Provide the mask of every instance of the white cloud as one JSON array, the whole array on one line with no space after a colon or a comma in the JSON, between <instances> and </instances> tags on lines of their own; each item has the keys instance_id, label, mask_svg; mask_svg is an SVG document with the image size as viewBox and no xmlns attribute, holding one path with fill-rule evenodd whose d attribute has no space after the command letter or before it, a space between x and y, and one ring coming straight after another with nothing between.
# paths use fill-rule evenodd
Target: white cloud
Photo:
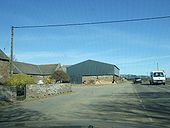
<instances>
[{"instance_id":1,"label":"white cloud","mask_svg":"<svg viewBox=\"0 0 170 128\"><path fill-rule=\"evenodd\" d=\"M113 52L113 50L102 51L94 52L87 52L75 50L70 50L72 51L60 52L47 51L33 52L19 52L15 54L17 59L20 60L26 60L41 59L52 58L50 59L57 58L62 58L77 59L87 59L94 58L98 56L103 56L103 54L109 54Z\"/></svg>"},{"instance_id":2,"label":"white cloud","mask_svg":"<svg viewBox=\"0 0 170 128\"><path fill-rule=\"evenodd\" d=\"M154 60L156 61L161 59L170 58L170 55L160 56L142 57L144 58L137 57L139 58L133 58L132 56L128 57L125 57L114 55L114 53L123 49L112 49L105 51L89 52L74 50L72 50L64 52L57 52L49 51L31 52L19 52L15 54L17 59L21 61L29 61L38 59L46 61L45 60L45 59L52 60L55 58L57 59L60 58L74 59L84 60L89 59L96 59L102 61L109 62L107 63L124 64L135 64L140 62L144 62Z\"/></svg>"},{"instance_id":3,"label":"white cloud","mask_svg":"<svg viewBox=\"0 0 170 128\"><path fill-rule=\"evenodd\" d=\"M97 41L103 40L105 44L107 40L108 41L112 41L114 44L114 42L118 43L117 42L125 44L143 44L148 46L149 44L153 44L150 42L154 42L151 37L147 38L148 37L144 36L134 33L123 30L112 29L108 28L98 27L90 27L92 28L88 28L88 32L87 32L86 28L84 33L82 29L78 30L76 29L72 34L69 29L68 31L70 32L62 34L52 33L44 33L30 34L32 33L24 34L20 33L20 35L17 35L15 39L15 41L27 42L32 43L32 41L41 42L39 41L47 40L51 41L53 40L62 42L69 41L78 41L83 42L81 41L86 41L86 43L92 43L90 42L97 43L99 42Z\"/></svg>"},{"instance_id":4,"label":"white cloud","mask_svg":"<svg viewBox=\"0 0 170 128\"><path fill-rule=\"evenodd\" d=\"M118 63L121 64L133 63L137 63L142 62L153 60L158 60L168 58L170 58L170 55L167 55L163 56L156 56L141 58L129 58L131 57L127 58L128 57L124 58L117 59Z\"/></svg>"},{"instance_id":5,"label":"white cloud","mask_svg":"<svg viewBox=\"0 0 170 128\"><path fill-rule=\"evenodd\" d=\"M141 64L141 62L143 63L147 63L149 62L151 64L150 62L159 62L159 60L166 59L166 58L170 58L170 55L167 55L163 56L157 56L143 57L144 58L140 57L135 57L135 58L132 56L126 57L128 56L108 56L102 59L106 62L111 63L113 63L119 65L125 65L129 64L127 65L132 64L130 65L135 64L133 65Z\"/></svg>"}]
</instances>

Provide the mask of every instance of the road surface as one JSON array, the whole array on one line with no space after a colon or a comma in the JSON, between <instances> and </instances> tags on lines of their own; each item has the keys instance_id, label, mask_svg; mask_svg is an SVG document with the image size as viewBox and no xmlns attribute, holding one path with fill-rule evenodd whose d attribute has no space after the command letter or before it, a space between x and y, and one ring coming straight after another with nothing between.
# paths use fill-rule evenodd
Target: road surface
<instances>
[{"instance_id":1,"label":"road surface","mask_svg":"<svg viewBox=\"0 0 170 128\"><path fill-rule=\"evenodd\" d=\"M11 106L0 107L0 127L11 127L15 128L20 127L42 127L67 126L85 126L92 125L97 126L108 127L123 128L121 127L130 128L163 128L170 127L170 85L160 86L155 86L125 83L121 85L106 85L97 87L95 86L73 87L73 93L48 98L35 101L27 102Z\"/></svg>"}]
</instances>

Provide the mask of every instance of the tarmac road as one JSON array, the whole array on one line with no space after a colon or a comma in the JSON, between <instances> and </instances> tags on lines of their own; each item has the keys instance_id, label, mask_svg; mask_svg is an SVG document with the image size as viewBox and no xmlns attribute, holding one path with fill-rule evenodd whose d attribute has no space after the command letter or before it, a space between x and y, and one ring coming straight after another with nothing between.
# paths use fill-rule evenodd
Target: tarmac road
<instances>
[{"instance_id":1,"label":"tarmac road","mask_svg":"<svg viewBox=\"0 0 170 128\"><path fill-rule=\"evenodd\" d=\"M130 128L151 128L170 127L170 85L155 86L135 84L125 83L127 84L115 85L93 86L77 87L73 87L73 93L58 96L40 100L22 103L16 105L3 107L0 108L0 127L4 128L7 127L19 128L22 127L42 127L67 126L76 126L78 127L91 125L95 126L108 127L123 128L121 127Z\"/></svg>"}]
</instances>

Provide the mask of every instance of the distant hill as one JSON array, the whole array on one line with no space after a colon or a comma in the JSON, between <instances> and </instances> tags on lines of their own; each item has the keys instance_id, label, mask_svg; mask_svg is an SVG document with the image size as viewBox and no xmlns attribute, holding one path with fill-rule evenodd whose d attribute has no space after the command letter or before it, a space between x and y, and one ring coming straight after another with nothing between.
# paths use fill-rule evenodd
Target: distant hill
<instances>
[{"instance_id":1,"label":"distant hill","mask_svg":"<svg viewBox=\"0 0 170 128\"><path fill-rule=\"evenodd\" d=\"M144 79L149 78L149 76L141 75L127 74L121 74L120 76L123 78L130 80L132 80L137 77Z\"/></svg>"}]
</instances>

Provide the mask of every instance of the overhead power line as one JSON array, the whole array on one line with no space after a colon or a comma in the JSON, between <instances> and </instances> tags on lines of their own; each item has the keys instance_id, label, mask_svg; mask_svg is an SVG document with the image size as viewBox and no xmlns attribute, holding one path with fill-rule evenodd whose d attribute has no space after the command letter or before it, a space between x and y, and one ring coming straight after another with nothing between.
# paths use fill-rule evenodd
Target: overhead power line
<instances>
[{"instance_id":1,"label":"overhead power line","mask_svg":"<svg viewBox=\"0 0 170 128\"><path fill-rule=\"evenodd\" d=\"M131 22L140 21L144 21L155 20L166 19L170 18L170 15L166 16L152 17L138 18L130 19L118 20L106 21L92 22L76 23L60 24L43 25L29 26L16 26L13 28L36 28L51 27L56 27L71 26L77 26L90 25L105 24L117 23L126 22Z\"/></svg>"}]
</instances>

